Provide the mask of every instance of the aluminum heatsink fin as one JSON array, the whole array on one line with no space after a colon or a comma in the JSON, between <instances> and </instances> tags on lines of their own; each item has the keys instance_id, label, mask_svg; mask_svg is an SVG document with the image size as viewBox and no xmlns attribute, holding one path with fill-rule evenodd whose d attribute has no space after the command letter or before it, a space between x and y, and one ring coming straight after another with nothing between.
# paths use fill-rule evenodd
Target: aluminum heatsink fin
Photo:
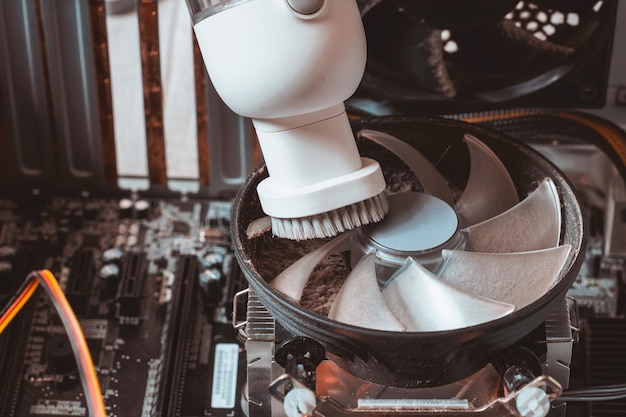
<instances>
[{"instance_id":1,"label":"aluminum heatsink fin","mask_svg":"<svg viewBox=\"0 0 626 417\"><path fill-rule=\"evenodd\" d=\"M405 324L408 331L420 331L420 332L453 330L476 325L498 319L507 315L515 310L515 306L465 292L445 282L420 265L416 261L409 257L402 268L397 271L382 292L385 301L391 312Z\"/></svg>"},{"instance_id":2,"label":"aluminum heatsink fin","mask_svg":"<svg viewBox=\"0 0 626 417\"><path fill-rule=\"evenodd\" d=\"M547 177L531 194L520 203L503 213L485 221L463 229L467 236L466 250L473 252L503 253L508 252L522 252L555 247L559 244L561 223L561 210L558 192L552 180Z\"/></svg>"},{"instance_id":3,"label":"aluminum heatsink fin","mask_svg":"<svg viewBox=\"0 0 626 417\"><path fill-rule=\"evenodd\" d=\"M414 173L421 183L425 193L435 196L451 205L454 205L454 199L446 181L431 162L412 146L393 136L383 132L365 129L357 133L359 137L363 137L386 148L402 160Z\"/></svg>"},{"instance_id":4,"label":"aluminum heatsink fin","mask_svg":"<svg viewBox=\"0 0 626 417\"><path fill-rule=\"evenodd\" d=\"M466 134L464 138L470 152L470 174L464 191L455 207L463 227L478 223L495 216L509 209L519 202L516 189L506 168L492 150L474 136Z\"/></svg>"},{"instance_id":5,"label":"aluminum heatsink fin","mask_svg":"<svg viewBox=\"0 0 626 417\"><path fill-rule=\"evenodd\" d=\"M404 331L405 327L386 305L379 287L375 272L375 255L371 253L364 256L355 266L344 282L331 307L328 318L348 324L373 329L391 331Z\"/></svg>"},{"instance_id":6,"label":"aluminum heatsink fin","mask_svg":"<svg viewBox=\"0 0 626 417\"><path fill-rule=\"evenodd\" d=\"M352 232L347 232L330 241L299 259L288 267L272 280L269 284L294 301L299 301L302 296L304 288L314 268L327 256L332 253L336 253L345 251L349 249L349 243Z\"/></svg>"},{"instance_id":7,"label":"aluminum heatsink fin","mask_svg":"<svg viewBox=\"0 0 626 417\"><path fill-rule=\"evenodd\" d=\"M453 250L442 250L444 262L438 274L441 279L459 289L475 295L515 305L518 310L537 300L542 296L559 280L562 269L571 250L570 244L547 249L527 252L511 253L478 253Z\"/></svg>"}]
</instances>

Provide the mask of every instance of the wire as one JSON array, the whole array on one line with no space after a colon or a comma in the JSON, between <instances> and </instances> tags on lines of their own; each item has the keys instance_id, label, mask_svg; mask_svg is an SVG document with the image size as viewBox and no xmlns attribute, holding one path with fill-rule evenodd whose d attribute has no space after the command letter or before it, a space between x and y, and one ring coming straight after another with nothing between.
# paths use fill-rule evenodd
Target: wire
<instances>
[{"instance_id":1,"label":"wire","mask_svg":"<svg viewBox=\"0 0 626 417\"><path fill-rule=\"evenodd\" d=\"M554 133L555 130L567 135L597 146L615 165L622 178L626 183L626 135L620 127L609 121L591 114L578 111L544 108L520 108L464 114L454 114L444 116L467 122L486 126L518 138L528 139L542 133Z\"/></svg>"},{"instance_id":2,"label":"wire","mask_svg":"<svg viewBox=\"0 0 626 417\"><path fill-rule=\"evenodd\" d=\"M574 394L604 393L608 393L612 394L619 393L626 393L626 384L617 384L613 385L609 385L594 387L583 388L570 390L568 390L565 392L571 395Z\"/></svg>"},{"instance_id":3,"label":"wire","mask_svg":"<svg viewBox=\"0 0 626 417\"><path fill-rule=\"evenodd\" d=\"M559 397L559 400L573 402L611 401L622 399L626 399L626 384L616 384L614 385L610 385L593 387L570 390L565 391L562 396Z\"/></svg>"},{"instance_id":4,"label":"wire","mask_svg":"<svg viewBox=\"0 0 626 417\"><path fill-rule=\"evenodd\" d=\"M11 299L7 305L0 313L0 335L30 298L37 288L39 283L37 279L27 279L18 290L15 296Z\"/></svg>"},{"instance_id":5,"label":"wire","mask_svg":"<svg viewBox=\"0 0 626 417\"><path fill-rule=\"evenodd\" d=\"M33 294L39 283L50 298L66 330L78 367L79 373L85 394L86 401L90 417L106 417L106 410L96 372L88 346L79 323L64 293L53 274L47 269L30 273L16 295L2 311L0 315L0 334Z\"/></svg>"}]
</instances>

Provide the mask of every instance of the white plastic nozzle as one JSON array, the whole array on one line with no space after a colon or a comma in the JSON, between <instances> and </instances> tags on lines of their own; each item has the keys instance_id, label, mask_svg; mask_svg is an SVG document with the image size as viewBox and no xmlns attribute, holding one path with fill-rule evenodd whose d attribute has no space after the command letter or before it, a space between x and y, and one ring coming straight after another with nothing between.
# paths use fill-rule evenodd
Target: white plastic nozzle
<instances>
[{"instance_id":1,"label":"white plastic nozzle","mask_svg":"<svg viewBox=\"0 0 626 417\"><path fill-rule=\"evenodd\" d=\"M237 2L237 7L228 7L197 22L194 27L208 72L219 95L232 110L253 120L269 175L257 188L264 213L276 218L290 219L314 216L376 197L384 191L385 183L379 163L360 157L343 103L357 88L365 69L366 55L365 35L358 7L354 0L329 1L325 0L254 0ZM372 219L364 219L364 225Z\"/></svg>"},{"instance_id":2,"label":"white plastic nozzle","mask_svg":"<svg viewBox=\"0 0 626 417\"><path fill-rule=\"evenodd\" d=\"M254 122L269 174L269 178L262 181L257 189L264 212L271 216L281 218L290 218L314 215L332 210L374 197L384 191L385 183L379 164L371 159L360 157L343 105L338 105L323 114L318 113L314 115L322 120L287 130L272 131L276 123Z\"/></svg>"},{"instance_id":3,"label":"white plastic nozzle","mask_svg":"<svg viewBox=\"0 0 626 417\"><path fill-rule=\"evenodd\" d=\"M365 68L366 58L365 35L358 7L355 0L327 1L323 8L310 19L300 18L284 0L249 0L237 3L194 24L194 28L206 68L213 84L222 99L235 113L254 119L271 119L310 114L340 104L352 95L360 83Z\"/></svg>"}]
</instances>

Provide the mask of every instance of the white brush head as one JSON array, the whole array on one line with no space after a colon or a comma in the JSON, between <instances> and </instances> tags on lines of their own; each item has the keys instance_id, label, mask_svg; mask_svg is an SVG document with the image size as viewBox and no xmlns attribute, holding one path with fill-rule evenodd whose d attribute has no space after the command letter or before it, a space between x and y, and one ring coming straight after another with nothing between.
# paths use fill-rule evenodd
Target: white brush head
<instances>
[{"instance_id":1,"label":"white brush head","mask_svg":"<svg viewBox=\"0 0 626 417\"><path fill-rule=\"evenodd\" d=\"M272 217L272 234L277 237L298 240L318 239L332 237L349 230L382 220L385 216L389 209L389 205L386 194L382 193L371 198L334 210L316 215L297 218L278 218Z\"/></svg>"}]
</instances>

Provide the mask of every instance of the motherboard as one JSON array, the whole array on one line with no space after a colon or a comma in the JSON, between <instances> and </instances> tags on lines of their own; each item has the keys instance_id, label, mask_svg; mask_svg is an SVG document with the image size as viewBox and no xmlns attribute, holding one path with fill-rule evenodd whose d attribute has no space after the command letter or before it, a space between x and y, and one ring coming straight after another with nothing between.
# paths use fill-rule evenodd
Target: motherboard
<instances>
[{"instance_id":1,"label":"motherboard","mask_svg":"<svg viewBox=\"0 0 626 417\"><path fill-rule=\"evenodd\" d=\"M226 201L151 201L133 197L117 199L69 198L49 198L33 195L25 198L0 201L0 305L5 305L31 270L47 268L55 274L83 329L97 372L108 416L218 416L239 415L239 392L245 367L243 351L231 322L233 294L246 286L229 243L230 202ZM40 288L0 336L0 417L37 415L78 416L89 415L69 339L51 303Z\"/></svg>"},{"instance_id":2,"label":"motherboard","mask_svg":"<svg viewBox=\"0 0 626 417\"><path fill-rule=\"evenodd\" d=\"M48 196L35 192L28 195L0 199L0 308L6 305L32 270L47 269L54 273L80 323L92 356L109 417L139 416L144 417L245 416L246 355L243 338L232 322L245 317L246 304L233 296L247 287L230 242L231 200L153 199L133 195L98 198L84 194L72 197ZM606 194L590 188L588 180L572 177L586 205L588 227L586 260L568 295L578 314L572 324L575 331L569 388L623 383L626 379L626 363L622 357L626 347L626 285L623 228L626 223L623 184ZM39 289L0 336L0 417L55 416L89 416L89 412L71 344L51 300ZM567 404L567 417L621 417L626 403L622 401Z\"/></svg>"}]
</instances>

